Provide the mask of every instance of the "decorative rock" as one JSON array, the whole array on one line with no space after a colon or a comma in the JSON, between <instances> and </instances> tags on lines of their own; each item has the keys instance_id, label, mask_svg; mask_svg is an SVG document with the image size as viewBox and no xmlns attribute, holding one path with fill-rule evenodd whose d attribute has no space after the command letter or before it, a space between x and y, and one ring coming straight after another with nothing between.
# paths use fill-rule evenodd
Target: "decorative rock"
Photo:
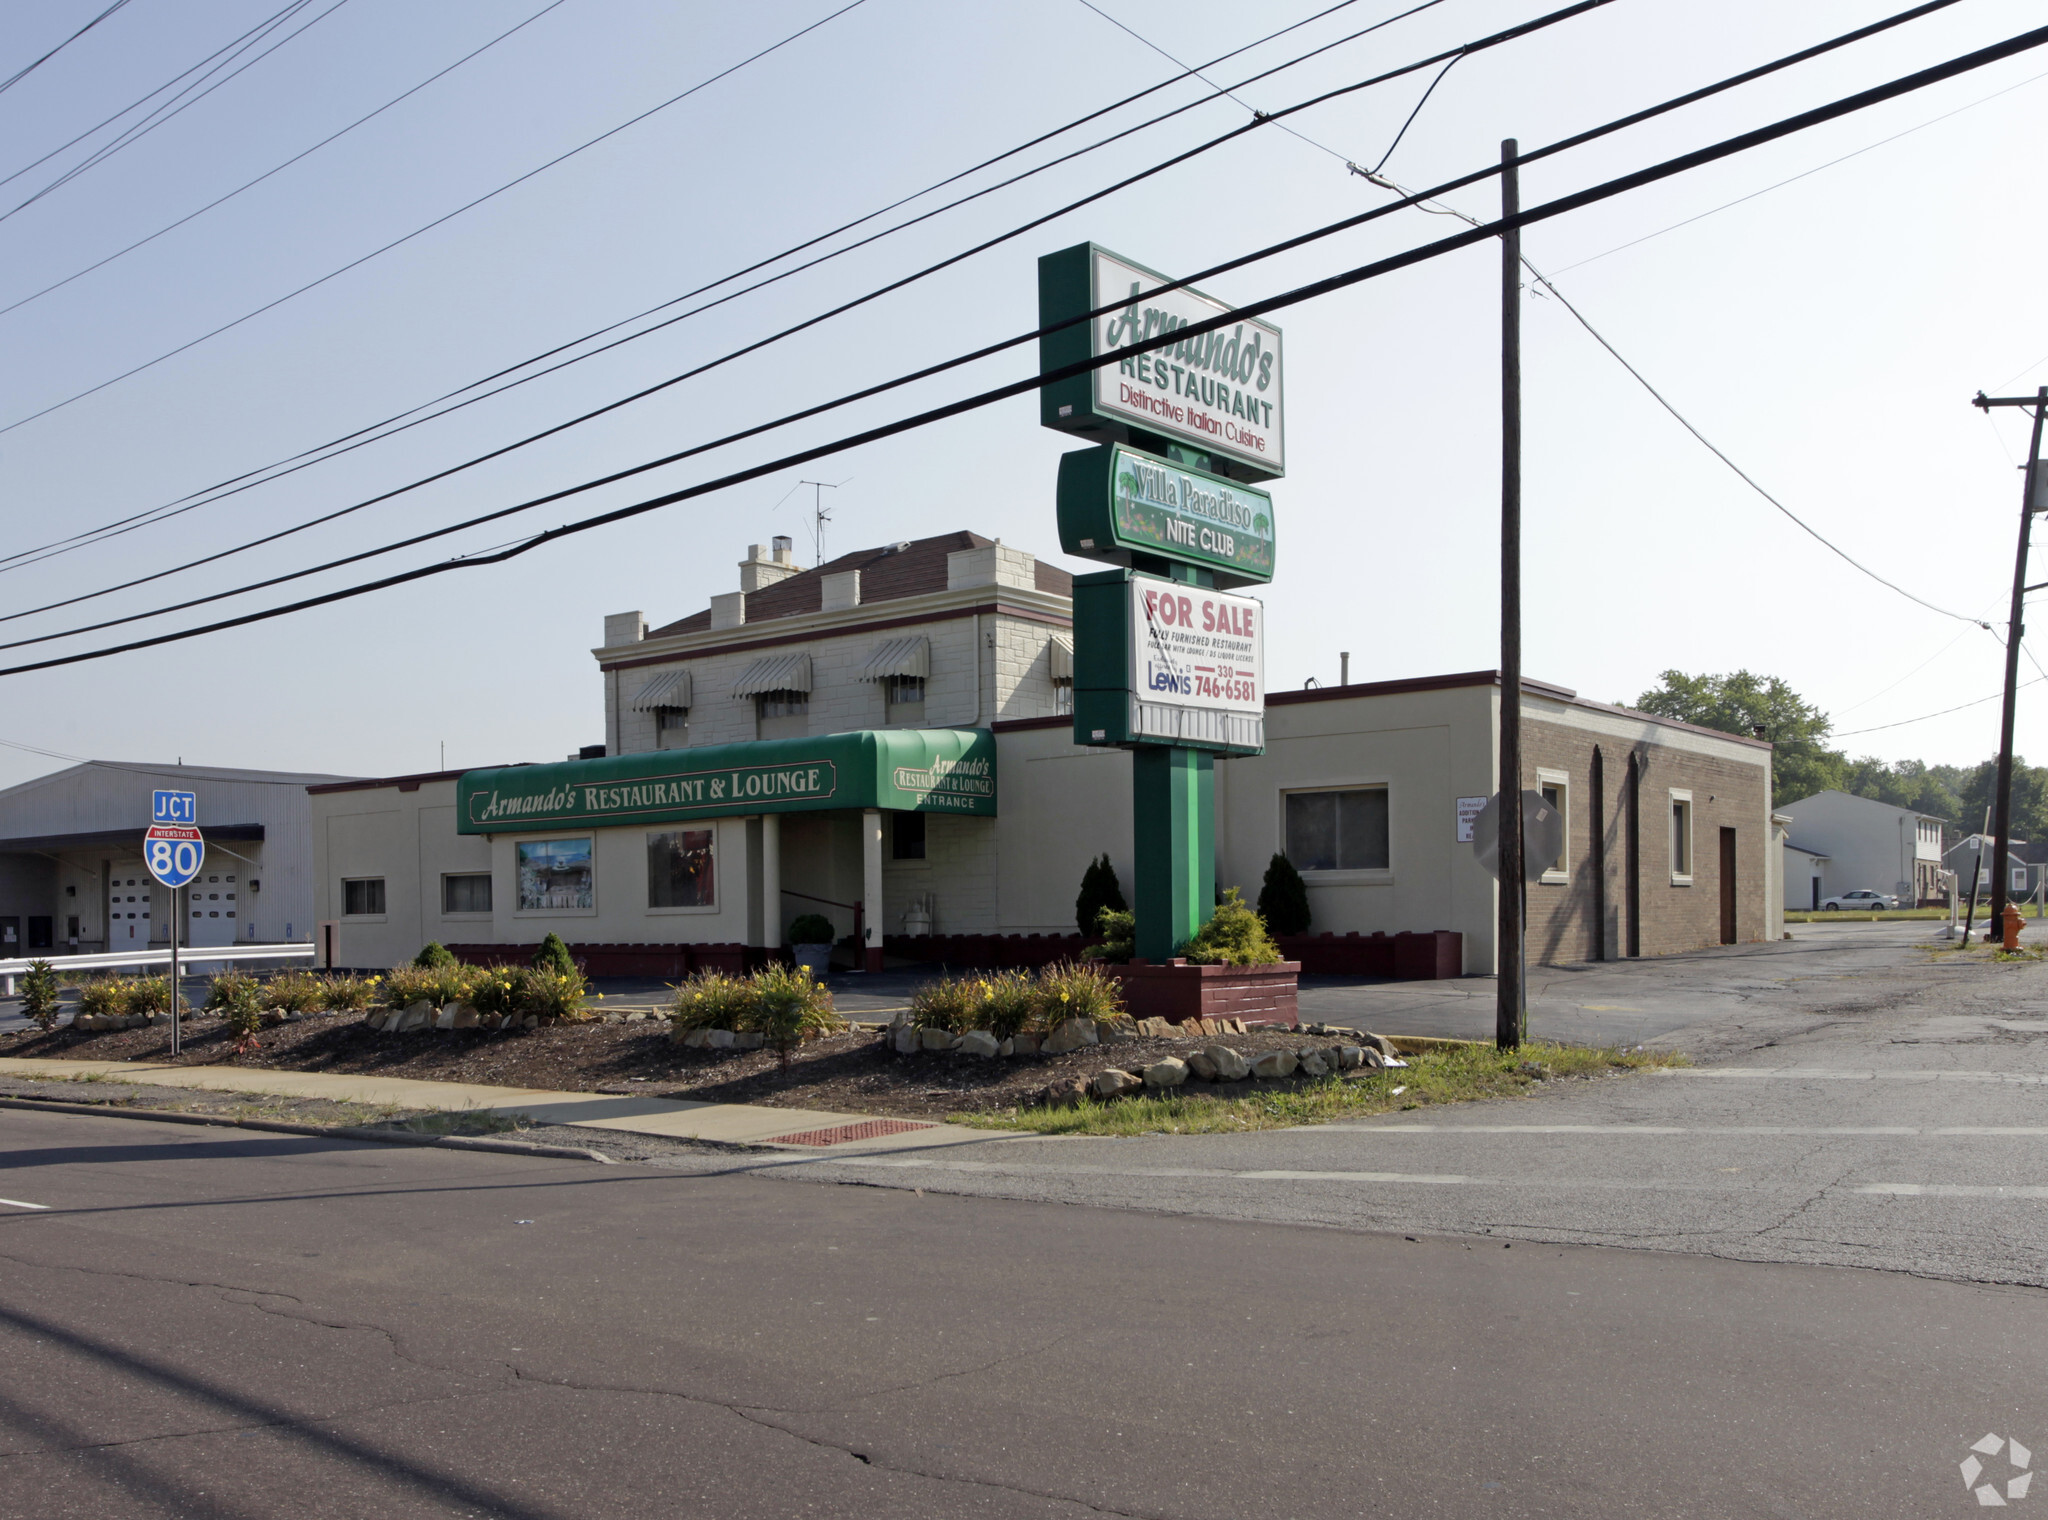
<instances>
[{"instance_id":1,"label":"decorative rock","mask_svg":"<svg viewBox=\"0 0 2048 1520\"><path fill-rule=\"evenodd\" d=\"M1144 1087L1142 1079L1124 1070L1110 1068L1097 1073L1089 1084L1091 1089L1098 1097L1113 1098Z\"/></svg>"},{"instance_id":2,"label":"decorative rock","mask_svg":"<svg viewBox=\"0 0 2048 1520\"><path fill-rule=\"evenodd\" d=\"M1061 1022L1044 1041L1042 1048L1044 1053L1050 1055L1064 1054L1099 1042L1100 1035L1094 1021L1084 1018L1071 1018Z\"/></svg>"},{"instance_id":3,"label":"decorative rock","mask_svg":"<svg viewBox=\"0 0 2048 1520\"><path fill-rule=\"evenodd\" d=\"M1215 1080L1230 1082L1245 1080L1251 1073L1251 1067L1243 1055L1228 1046L1218 1044L1205 1047L1202 1054L1217 1067Z\"/></svg>"},{"instance_id":4,"label":"decorative rock","mask_svg":"<svg viewBox=\"0 0 2048 1520\"><path fill-rule=\"evenodd\" d=\"M1263 1053L1250 1062L1251 1075L1261 1079L1284 1078L1293 1075L1299 1063L1294 1052L1283 1049Z\"/></svg>"},{"instance_id":5,"label":"decorative rock","mask_svg":"<svg viewBox=\"0 0 2048 1520\"><path fill-rule=\"evenodd\" d=\"M539 1027L540 1021L538 1015L529 1013L519 1021L519 1027L526 1029L535 1029Z\"/></svg>"},{"instance_id":6,"label":"decorative rock","mask_svg":"<svg viewBox=\"0 0 2048 1520\"><path fill-rule=\"evenodd\" d=\"M1331 1068L1320 1051L1308 1050L1299 1054L1299 1070L1302 1074L1312 1077L1320 1077L1328 1075Z\"/></svg>"},{"instance_id":7,"label":"decorative rock","mask_svg":"<svg viewBox=\"0 0 2048 1520\"><path fill-rule=\"evenodd\" d=\"M764 1047L765 1037L760 1031L745 1031L734 1034L732 1048L739 1050L758 1050Z\"/></svg>"},{"instance_id":8,"label":"decorative rock","mask_svg":"<svg viewBox=\"0 0 2048 1520\"><path fill-rule=\"evenodd\" d=\"M1097 1026L1100 1039L1111 1041L1128 1040L1138 1037L1137 1023L1127 1015L1120 1015Z\"/></svg>"},{"instance_id":9,"label":"decorative rock","mask_svg":"<svg viewBox=\"0 0 2048 1520\"><path fill-rule=\"evenodd\" d=\"M891 1046L897 1054L910 1054L920 1049L922 1032L918 1027L907 1024L894 1026L890 1039Z\"/></svg>"},{"instance_id":10,"label":"decorative rock","mask_svg":"<svg viewBox=\"0 0 2048 1520\"><path fill-rule=\"evenodd\" d=\"M1363 1064L1364 1052L1360 1046L1346 1044L1336 1047L1337 1067L1341 1070L1356 1070Z\"/></svg>"},{"instance_id":11,"label":"decorative rock","mask_svg":"<svg viewBox=\"0 0 2048 1520\"><path fill-rule=\"evenodd\" d=\"M1385 1037L1371 1033L1363 1033L1360 1040L1364 1045L1377 1049L1380 1055L1387 1058L1398 1058L1400 1053L1390 1040Z\"/></svg>"},{"instance_id":12,"label":"decorative rock","mask_svg":"<svg viewBox=\"0 0 2048 1520\"><path fill-rule=\"evenodd\" d=\"M1089 1083L1085 1078L1073 1077L1050 1085L1042 1093L1041 1100L1047 1107L1062 1108L1078 1107L1089 1091Z\"/></svg>"},{"instance_id":13,"label":"decorative rock","mask_svg":"<svg viewBox=\"0 0 2048 1520\"><path fill-rule=\"evenodd\" d=\"M452 1028L457 1005L451 1004L442 1007L435 1011L432 1021L432 1027L438 1030L446 1030Z\"/></svg>"},{"instance_id":14,"label":"decorative rock","mask_svg":"<svg viewBox=\"0 0 2048 1520\"><path fill-rule=\"evenodd\" d=\"M1007 1037L999 1042L996 1054L1001 1057L1007 1057L1013 1055L1015 1048L1015 1037Z\"/></svg>"},{"instance_id":15,"label":"decorative rock","mask_svg":"<svg viewBox=\"0 0 2048 1520\"><path fill-rule=\"evenodd\" d=\"M986 1058L997 1056L1001 1045L990 1032L983 1030L973 1030L960 1036L954 1048L957 1053Z\"/></svg>"},{"instance_id":16,"label":"decorative rock","mask_svg":"<svg viewBox=\"0 0 2048 1520\"><path fill-rule=\"evenodd\" d=\"M1017 1055L1036 1054L1041 1050L1042 1036L1032 1033L1019 1033L1009 1042L1012 1048L1009 1052Z\"/></svg>"},{"instance_id":17,"label":"decorative rock","mask_svg":"<svg viewBox=\"0 0 2048 1520\"><path fill-rule=\"evenodd\" d=\"M701 1027L695 1027L682 1032L679 1037L679 1042L685 1049L702 1049L708 1044L709 1029Z\"/></svg>"},{"instance_id":18,"label":"decorative rock","mask_svg":"<svg viewBox=\"0 0 2048 1520\"><path fill-rule=\"evenodd\" d=\"M1178 1058L1168 1057L1145 1068L1143 1079L1146 1087L1167 1088L1177 1086L1186 1082L1190 1073L1190 1064Z\"/></svg>"},{"instance_id":19,"label":"decorative rock","mask_svg":"<svg viewBox=\"0 0 2048 1520\"><path fill-rule=\"evenodd\" d=\"M479 1027L480 1017L475 1008L469 1004L455 1005L452 1010L448 1027L452 1029L471 1029Z\"/></svg>"},{"instance_id":20,"label":"decorative rock","mask_svg":"<svg viewBox=\"0 0 2048 1520\"><path fill-rule=\"evenodd\" d=\"M713 1029L706 1032L705 1047L713 1049L733 1049L735 1044L734 1031L722 1029Z\"/></svg>"},{"instance_id":21,"label":"decorative rock","mask_svg":"<svg viewBox=\"0 0 2048 1520\"><path fill-rule=\"evenodd\" d=\"M921 1031L922 1048L928 1051L948 1051L954 1049L958 1042L958 1037L947 1031L933 1028L926 1028Z\"/></svg>"},{"instance_id":22,"label":"decorative rock","mask_svg":"<svg viewBox=\"0 0 2048 1520\"><path fill-rule=\"evenodd\" d=\"M1217 1062L1205 1051L1193 1053L1185 1059L1191 1075L1205 1081L1216 1081L1219 1076L1219 1068Z\"/></svg>"}]
</instances>

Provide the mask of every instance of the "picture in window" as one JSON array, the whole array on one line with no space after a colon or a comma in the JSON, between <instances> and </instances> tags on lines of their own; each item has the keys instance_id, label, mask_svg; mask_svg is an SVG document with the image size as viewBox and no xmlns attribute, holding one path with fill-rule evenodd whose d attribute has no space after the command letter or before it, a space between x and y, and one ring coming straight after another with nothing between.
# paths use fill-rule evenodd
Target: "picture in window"
<instances>
[{"instance_id":1,"label":"picture in window","mask_svg":"<svg viewBox=\"0 0 2048 1520\"><path fill-rule=\"evenodd\" d=\"M714 906L714 830L702 829L648 834L648 906L658 908Z\"/></svg>"},{"instance_id":2,"label":"picture in window","mask_svg":"<svg viewBox=\"0 0 2048 1520\"><path fill-rule=\"evenodd\" d=\"M1291 793L1285 799L1286 855L1299 871L1388 869L1390 865L1388 823L1388 795L1385 787Z\"/></svg>"},{"instance_id":3,"label":"picture in window","mask_svg":"<svg viewBox=\"0 0 2048 1520\"><path fill-rule=\"evenodd\" d=\"M591 839L584 838L518 842L517 847L518 911L588 910L594 907L594 880Z\"/></svg>"}]
</instances>

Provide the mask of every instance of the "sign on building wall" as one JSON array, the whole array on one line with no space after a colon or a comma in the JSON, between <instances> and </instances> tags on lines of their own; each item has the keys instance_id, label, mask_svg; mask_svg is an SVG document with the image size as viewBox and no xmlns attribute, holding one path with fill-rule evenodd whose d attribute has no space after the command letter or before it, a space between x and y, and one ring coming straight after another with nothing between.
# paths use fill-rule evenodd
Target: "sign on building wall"
<instances>
[{"instance_id":1,"label":"sign on building wall","mask_svg":"<svg viewBox=\"0 0 2048 1520\"><path fill-rule=\"evenodd\" d=\"M1249 318L1048 385L1041 390L1041 421L1055 429L1131 442L1134 431L1200 451L1222 472L1238 478L1273 478L1285 473L1285 414L1281 332L1269 323ZM1040 338L1041 373L1109 352L1230 313L1231 308L1192 289L1161 290L1169 278L1090 243L1041 257L1039 265L1039 320L1042 327L1110 306L1102 315Z\"/></svg>"},{"instance_id":2,"label":"sign on building wall","mask_svg":"<svg viewBox=\"0 0 2048 1520\"><path fill-rule=\"evenodd\" d=\"M1061 458L1058 489L1058 519L1063 549L1068 553L1129 566L1134 554L1170 559L1211 569L1220 588L1271 581L1274 567L1275 534L1272 498L1268 493L1116 443L1066 454Z\"/></svg>"}]
</instances>

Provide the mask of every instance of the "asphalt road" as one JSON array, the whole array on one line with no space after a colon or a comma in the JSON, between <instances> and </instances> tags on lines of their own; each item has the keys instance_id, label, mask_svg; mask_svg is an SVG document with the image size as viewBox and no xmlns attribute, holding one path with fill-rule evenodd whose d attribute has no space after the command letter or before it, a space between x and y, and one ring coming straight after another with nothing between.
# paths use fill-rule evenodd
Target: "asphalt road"
<instances>
[{"instance_id":1,"label":"asphalt road","mask_svg":"<svg viewBox=\"0 0 2048 1520\"><path fill-rule=\"evenodd\" d=\"M0 1516L17 1517L795 1516L1811 1516L1960 1513L1970 1501L1955 1466L1987 1431L2048 1445L2038 1370L2048 1305L2032 1292L1872 1272L1733 1262L1704 1256L1347 1231L856 1187L793 1186L748 1172L687 1173L388 1148L4 1111L0 1216Z\"/></svg>"}]
</instances>

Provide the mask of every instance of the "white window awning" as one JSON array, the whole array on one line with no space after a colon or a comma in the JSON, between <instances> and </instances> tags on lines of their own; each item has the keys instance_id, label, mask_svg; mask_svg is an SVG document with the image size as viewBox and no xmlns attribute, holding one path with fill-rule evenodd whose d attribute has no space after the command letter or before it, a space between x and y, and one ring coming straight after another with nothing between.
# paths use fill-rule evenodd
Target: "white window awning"
<instances>
[{"instance_id":1,"label":"white window awning","mask_svg":"<svg viewBox=\"0 0 2048 1520\"><path fill-rule=\"evenodd\" d=\"M1050 676L1054 685L1072 685L1074 680L1073 650L1071 639L1056 637L1050 641L1048 655Z\"/></svg>"},{"instance_id":2,"label":"white window awning","mask_svg":"<svg viewBox=\"0 0 2048 1520\"><path fill-rule=\"evenodd\" d=\"M898 677L928 678L930 662L928 638L918 635L887 641L875 649L862 668L859 679L872 681Z\"/></svg>"},{"instance_id":3,"label":"white window awning","mask_svg":"<svg viewBox=\"0 0 2048 1520\"><path fill-rule=\"evenodd\" d=\"M733 688L732 695L737 699L743 699L774 691L794 691L808 694L812 688L811 659L807 652L772 656L757 660L745 671Z\"/></svg>"},{"instance_id":4,"label":"white window awning","mask_svg":"<svg viewBox=\"0 0 2048 1520\"><path fill-rule=\"evenodd\" d=\"M686 669L659 675L641 687L628 704L631 711L686 710L692 705L693 687L691 672Z\"/></svg>"}]
</instances>

